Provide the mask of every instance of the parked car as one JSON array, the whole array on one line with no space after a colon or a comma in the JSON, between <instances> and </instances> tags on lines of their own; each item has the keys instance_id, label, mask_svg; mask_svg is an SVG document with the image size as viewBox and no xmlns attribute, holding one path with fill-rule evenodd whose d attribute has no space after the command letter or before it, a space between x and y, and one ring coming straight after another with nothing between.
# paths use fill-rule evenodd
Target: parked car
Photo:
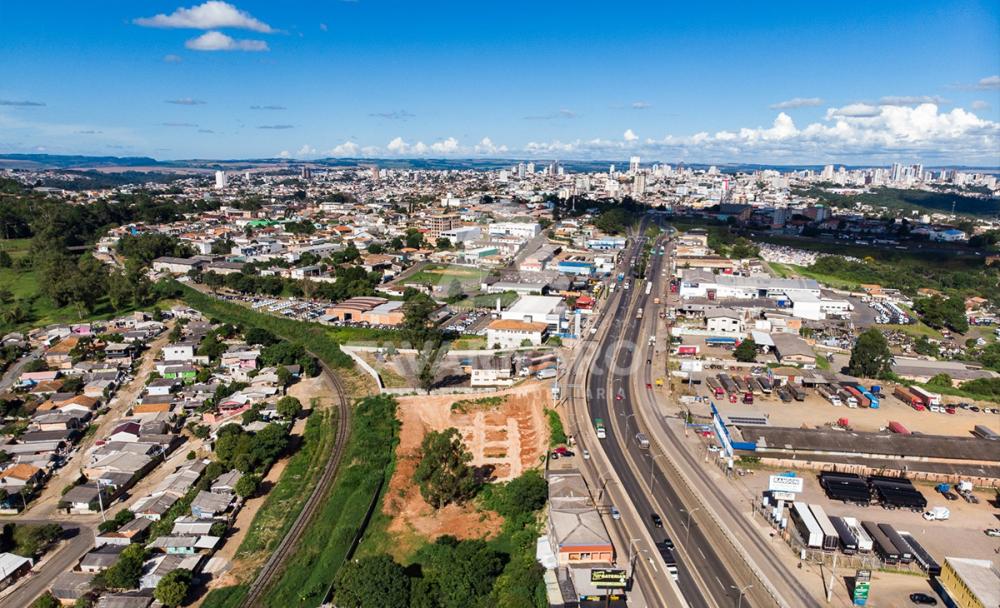
<instances>
[{"instance_id":1,"label":"parked car","mask_svg":"<svg viewBox=\"0 0 1000 608\"><path fill-rule=\"evenodd\" d=\"M932 606L936 606L938 602L935 598L927 594L923 593L914 593L909 596L910 601L915 604L921 605Z\"/></svg>"},{"instance_id":2,"label":"parked car","mask_svg":"<svg viewBox=\"0 0 1000 608\"><path fill-rule=\"evenodd\" d=\"M984 531L987 536L994 537L1000 537L1000 528L991 528Z\"/></svg>"}]
</instances>

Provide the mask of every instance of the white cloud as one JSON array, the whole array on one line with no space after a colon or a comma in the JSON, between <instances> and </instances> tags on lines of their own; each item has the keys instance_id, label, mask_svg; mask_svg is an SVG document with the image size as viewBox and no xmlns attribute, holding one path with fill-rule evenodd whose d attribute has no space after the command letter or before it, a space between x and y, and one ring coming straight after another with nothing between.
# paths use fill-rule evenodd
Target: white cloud
<instances>
[{"instance_id":1,"label":"white cloud","mask_svg":"<svg viewBox=\"0 0 1000 608\"><path fill-rule=\"evenodd\" d=\"M448 154L456 152L459 148L458 141L453 137L448 137L447 139L433 143L431 146L431 150L437 153Z\"/></svg>"},{"instance_id":2,"label":"white cloud","mask_svg":"<svg viewBox=\"0 0 1000 608\"><path fill-rule=\"evenodd\" d=\"M647 139L641 142L590 140L531 142L524 147L526 154L582 158L610 158L627 147L628 151L656 158L697 162L716 162L739 161L772 163L835 162L889 162L903 158L952 163L996 163L996 151L1000 146L1000 123L980 118L971 112L958 107L943 113L936 104L925 103L915 107L886 105L879 107L857 104L828 110L825 120L799 127L786 113L780 113L769 126L711 133L701 132L686 136L667 135L661 139Z\"/></svg>"},{"instance_id":3,"label":"white cloud","mask_svg":"<svg viewBox=\"0 0 1000 608\"><path fill-rule=\"evenodd\" d=\"M390 141L386 148L388 151L397 154L403 154L409 151L410 147L401 137L397 137Z\"/></svg>"},{"instance_id":4,"label":"white cloud","mask_svg":"<svg viewBox=\"0 0 1000 608\"><path fill-rule=\"evenodd\" d=\"M271 33L275 31L272 27L230 4L219 0L210 0L200 5L189 8L179 8L170 14L158 14L152 17L135 19L134 24L146 27L199 29L206 30L220 28L229 28L244 29L264 33Z\"/></svg>"},{"instance_id":5,"label":"white cloud","mask_svg":"<svg viewBox=\"0 0 1000 608\"><path fill-rule=\"evenodd\" d=\"M284 158L290 158L291 156L290 152L286 150L282 150L278 155L279 157Z\"/></svg>"},{"instance_id":6,"label":"white cloud","mask_svg":"<svg viewBox=\"0 0 1000 608\"><path fill-rule=\"evenodd\" d=\"M641 110L647 109L651 107L651 104L641 100L632 103L631 106L632 109Z\"/></svg>"},{"instance_id":7,"label":"white cloud","mask_svg":"<svg viewBox=\"0 0 1000 608\"><path fill-rule=\"evenodd\" d=\"M360 145L350 141L347 141L334 147L328 153L329 155L339 157L351 157L358 156L361 151Z\"/></svg>"},{"instance_id":8,"label":"white cloud","mask_svg":"<svg viewBox=\"0 0 1000 608\"><path fill-rule=\"evenodd\" d=\"M837 117L855 118L872 117L879 115L880 111L878 107L870 104L862 103L854 103L838 108L829 108L826 113L826 119L830 120Z\"/></svg>"},{"instance_id":9,"label":"white cloud","mask_svg":"<svg viewBox=\"0 0 1000 608\"><path fill-rule=\"evenodd\" d=\"M474 146L474 152L481 154L488 154L505 153L509 150L506 145L497 145L488 137L484 137L479 143Z\"/></svg>"},{"instance_id":10,"label":"white cloud","mask_svg":"<svg viewBox=\"0 0 1000 608\"><path fill-rule=\"evenodd\" d=\"M974 100L970 105L971 108L975 110L982 110L991 108L991 104L983 100Z\"/></svg>"},{"instance_id":11,"label":"white cloud","mask_svg":"<svg viewBox=\"0 0 1000 608\"><path fill-rule=\"evenodd\" d=\"M796 97L791 99L779 102L771 105L770 108L777 110L793 109L797 108L818 106L824 103L822 99L815 97L806 98Z\"/></svg>"},{"instance_id":12,"label":"white cloud","mask_svg":"<svg viewBox=\"0 0 1000 608\"><path fill-rule=\"evenodd\" d=\"M296 153L295 156L297 157L312 156L318 154L317 150L308 144L304 144Z\"/></svg>"},{"instance_id":13,"label":"white cloud","mask_svg":"<svg viewBox=\"0 0 1000 608\"><path fill-rule=\"evenodd\" d=\"M942 105L951 103L950 101L939 96L886 96L879 99L879 105L914 105L924 103L932 103Z\"/></svg>"},{"instance_id":14,"label":"white cloud","mask_svg":"<svg viewBox=\"0 0 1000 608\"><path fill-rule=\"evenodd\" d=\"M634 133L632 129L627 129L623 135L623 139L627 142L633 142L637 140L638 136Z\"/></svg>"},{"instance_id":15,"label":"white cloud","mask_svg":"<svg viewBox=\"0 0 1000 608\"><path fill-rule=\"evenodd\" d=\"M270 50L267 43L261 40L241 39L235 39L225 34L215 31L209 31L196 38L188 40L185 44L186 48L199 51L248 51L253 52Z\"/></svg>"},{"instance_id":16,"label":"white cloud","mask_svg":"<svg viewBox=\"0 0 1000 608\"><path fill-rule=\"evenodd\" d=\"M986 77L979 80L976 86L976 88L984 90L1000 89L1000 75L991 75L993 76Z\"/></svg>"}]
</instances>

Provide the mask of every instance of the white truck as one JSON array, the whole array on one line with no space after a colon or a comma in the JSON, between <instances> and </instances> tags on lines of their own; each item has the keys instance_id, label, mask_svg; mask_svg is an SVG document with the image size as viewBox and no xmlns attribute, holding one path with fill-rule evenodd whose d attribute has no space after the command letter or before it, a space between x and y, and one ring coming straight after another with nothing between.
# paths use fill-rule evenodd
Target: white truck
<instances>
[{"instance_id":1,"label":"white truck","mask_svg":"<svg viewBox=\"0 0 1000 608\"><path fill-rule=\"evenodd\" d=\"M928 521L944 521L950 519L950 512L947 507L939 506L938 507L934 507L924 513L923 518Z\"/></svg>"}]
</instances>

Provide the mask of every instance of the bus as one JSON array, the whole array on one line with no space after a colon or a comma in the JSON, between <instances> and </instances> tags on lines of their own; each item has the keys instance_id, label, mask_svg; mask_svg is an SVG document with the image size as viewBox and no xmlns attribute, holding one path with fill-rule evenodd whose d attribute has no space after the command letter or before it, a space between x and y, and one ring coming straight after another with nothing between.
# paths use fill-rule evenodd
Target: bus
<instances>
[{"instance_id":1,"label":"bus","mask_svg":"<svg viewBox=\"0 0 1000 608\"><path fill-rule=\"evenodd\" d=\"M806 546L813 548L818 548L822 547L823 539L823 532L810 511L806 503L800 502L794 502L790 511L791 519Z\"/></svg>"},{"instance_id":2,"label":"bus","mask_svg":"<svg viewBox=\"0 0 1000 608\"><path fill-rule=\"evenodd\" d=\"M862 522L862 528L866 531L873 541L873 549L881 558L885 564L890 565L897 564L900 560L900 555L898 550L892 542L884 533L876 523L867 520Z\"/></svg>"},{"instance_id":3,"label":"bus","mask_svg":"<svg viewBox=\"0 0 1000 608\"><path fill-rule=\"evenodd\" d=\"M594 418L594 424L597 436L600 439L606 439L606 431L603 420L602 418Z\"/></svg>"},{"instance_id":4,"label":"bus","mask_svg":"<svg viewBox=\"0 0 1000 608\"><path fill-rule=\"evenodd\" d=\"M857 553L858 547L857 538L842 518L830 515L829 520L838 533L841 549L845 555L851 555Z\"/></svg>"},{"instance_id":5,"label":"bus","mask_svg":"<svg viewBox=\"0 0 1000 608\"><path fill-rule=\"evenodd\" d=\"M838 532L820 505L808 505L811 511L822 532L823 536L821 544L823 550L828 551L836 551L840 542L840 537Z\"/></svg>"}]
</instances>

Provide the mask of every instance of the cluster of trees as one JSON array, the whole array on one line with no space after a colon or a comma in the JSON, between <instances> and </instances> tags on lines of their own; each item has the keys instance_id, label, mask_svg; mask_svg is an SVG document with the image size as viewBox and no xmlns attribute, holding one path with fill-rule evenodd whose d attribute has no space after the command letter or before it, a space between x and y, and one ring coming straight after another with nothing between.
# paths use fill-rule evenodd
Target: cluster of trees
<instances>
[{"instance_id":1,"label":"cluster of trees","mask_svg":"<svg viewBox=\"0 0 1000 608\"><path fill-rule=\"evenodd\" d=\"M734 350L733 355L736 360L742 362L752 362L756 361L757 351L757 346L754 340L748 338L741 341L739 345Z\"/></svg>"},{"instance_id":2,"label":"cluster of trees","mask_svg":"<svg viewBox=\"0 0 1000 608\"><path fill-rule=\"evenodd\" d=\"M983 267L981 261L973 265L957 266L960 262L954 259L952 264L934 263L933 256L925 255L918 259L886 251L881 259L867 258L863 261L850 261L838 256L820 256L810 270L818 274L832 276L857 284L874 283L900 290L912 296L921 288L928 287L956 295L967 294L977 294L995 301L1000 301L1000 286L994 278L995 270Z\"/></svg>"},{"instance_id":3,"label":"cluster of trees","mask_svg":"<svg viewBox=\"0 0 1000 608\"><path fill-rule=\"evenodd\" d=\"M437 509L452 503L463 503L474 497L480 488L475 469L469 465L472 459L471 453L465 448L459 431L452 427L441 431L431 431L424 438L421 445L421 458L412 478L418 485L422 496L431 506Z\"/></svg>"},{"instance_id":4,"label":"cluster of trees","mask_svg":"<svg viewBox=\"0 0 1000 608\"><path fill-rule=\"evenodd\" d=\"M265 365L272 366L299 365L302 369L302 374L309 376L315 376L319 374L320 368L316 359L306 351L302 344L287 342L279 342L266 347L261 350L261 360Z\"/></svg>"},{"instance_id":5,"label":"cluster of trees","mask_svg":"<svg viewBox=\"0 0 1000 608\"><path fill-rule=\"evenodd\" d=\"M196 273L193 278L197 281L213 289L224 288L244 294L271 295L286 294L295 297L315 298L333 301L339 301L352 297L376 295L375 289L382 281L382 272L367 272L361 266L347 265L332 266L335 282L318 282L255 274L248 268L241 272L223 275L213 272ZM320 266L325 269L332 268L323 261ZM345 254L339 252L334 256Z\"/></svg>"},{"instance_id":6,"label":"cluster of trees","mask_svg":"<svg viewBox=\"0 0 1000 608\"><path fill-rule=\"evenodd\" d=\"M498 606L517 608L540 608L546 605L541 566L535 562L533 552L537 529L535 513L544 506L547 495L547 483L538 471L533 470L507 483L488 487L483 499L484 506L505 516L505 525L500 537L494 540L460 540L452 536L443 536L418 551L411 566L405 568L387 555L375 555L345 564L334 580L334 600L337 605L354 608L393 606L417 608L456 608Z\"/></svg>"},{"instance_id":7,"label":"cluster of trees","mask_svg":"<svg viewBox=\"0 0 1000 608\"><path fill-rule=\"evenodd\" d=\"M893 359L888 343L883 335L878 329L872 328L859 335L852 349L847 371L851 375L863 378L887 379L892 375L891 367Z\"/></svg>"},{"instance_id":8,"label":"cluster of trees","mask_svg":"<svg viewBox=\"0 0 1000 608\"><path fill-rule=\"evenodd\" d=\"M270 424L256 433L244 430L240 425L227 425L220 429L218 438L215 443L214 451L219 463L230 469L234 468L246 474L267 470L288 445L288 431L285 425L277 424Z\"/></svg>"},{"instance_id":9,"label":"cluster of trees","mask_svg":"<svg viewBox=\"0 0 1000 608\"><path fill-rule=\"evenodd\" d=\"M938 329L947 327L954 331L961 333L968 332L969 326L965 313L964 300L956 296L945 298L938 296L927 298L922 298L914 301L914 310L920 314L923 321L928 325Z\"/></svg>"},{"instance_id":10,"label":"cluster of trees","mask_svg":"<svg viewBox=\"0 0 1000 608\"><path fill-rule=\"evenodd\" d=\"M34 525L30 524L6 523L0 531L0 553L9 551L25 557L36 558L61 537L63 531L61 526L57 524Z\"/></svg>"},{"instance_id":11,"label":"cluster of trees","mask_svg":"<svg viewBox=\"0 0 1000 608\"><path fill-rule=\"evenodd\" d=\"M93 587L117 590L124 590L138 588L143 571L143 566L146 556L145 546L141 544L130 544L119 555L114 564L93 578Z\"/></svg>"},{"instance_id":12,"label":"cluster of trees","mask_svg":"<svg viewBox=\"0 0 1000 608\"><path fill-rule=\"evenodd\" d=\"M187 257L194 255L194 250L188 245L182 242L176 237L169 235L157 233L145 233L137 235L126 235L120 238L116 250L122 255L131 260L135 260L143 266L149 267L154 259L164 256Z\"/></svg>"},{"instance_id":13,"label":"cluster of trees","mask_svg":"<svg viewBox=\"0 0 1000 608\"><path fill-rule=\"evenodd\" d=\"M858 203L901 210L917 210L925 212L943 211L948 212L953 210L961 214L988 216L1000 213L1000 202L988 198L968 196L956 193L882 187L868 193L845 195L834 193L820 187L814 187L807 189L798 189L794 193L817 198L821 201L834 206L852 208Z\"/></svg>"}]
</instances>

